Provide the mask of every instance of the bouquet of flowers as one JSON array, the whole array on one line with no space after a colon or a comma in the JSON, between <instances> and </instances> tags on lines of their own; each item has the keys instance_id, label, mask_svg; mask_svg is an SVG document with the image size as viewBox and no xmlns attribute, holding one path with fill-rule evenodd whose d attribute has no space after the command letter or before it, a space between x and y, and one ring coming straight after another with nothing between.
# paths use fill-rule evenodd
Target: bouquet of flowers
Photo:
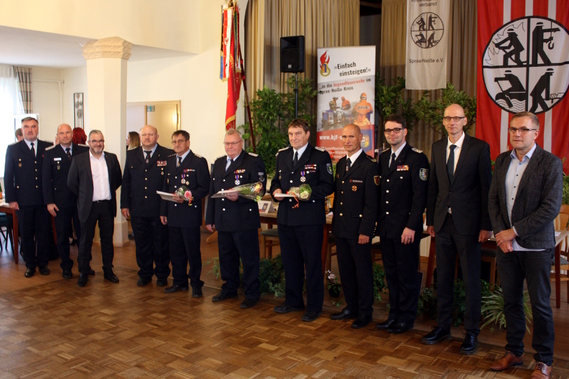
<instances>
[{"instance_id":1,"label":"bouquet of flowers","mask_svg":"<svg viewBox=\"0 0 569 379\"><path fill-rule=\"evenodd\" d=\"M326 271L326 275L327 281L328 281L327 286L333 305L338 306L342 303L338 300L333 300L339 298L342 286L335 274L334 274L329 270Z\"/></svg>"},{"instance_id":2,"label":"bouquet of flowers","mask_svg":"<svg viewBox=\"0 0 569 379\"><path fill-rule=\"evenodd\" d=\"M295 199L298 202L292 207L294 208L298 208L299 206L299 200L302 201L307 201L310 199L312 192L310 185L306 184L302 184L298 187L291 187L287 193L293 195Z\"/></svg>"},{"instance_id":3,"label":"bouquet of flowers","mask_svg":"<svg viewBox=\"0 0 569 379\"><path fill-rule=\"evenodd\" d=\"M192 201L193 199L191 191L185 186L180 186L175 192L176 195L188 201L188 205L192 205Z\"/></svg>"},{"instance_id":4,"label":"bouquet of flowers","mask_svg":"<svg viewBox=\"0 0 569 379\"><path fill-rule=\"evenodd\" d=\"M261 194L263 190L263 184L259 181L250 183L237 186L232 188L232 190L238 190L238 195L251 200L257 201L261 199Z\"/></svg>"}]
</instances>

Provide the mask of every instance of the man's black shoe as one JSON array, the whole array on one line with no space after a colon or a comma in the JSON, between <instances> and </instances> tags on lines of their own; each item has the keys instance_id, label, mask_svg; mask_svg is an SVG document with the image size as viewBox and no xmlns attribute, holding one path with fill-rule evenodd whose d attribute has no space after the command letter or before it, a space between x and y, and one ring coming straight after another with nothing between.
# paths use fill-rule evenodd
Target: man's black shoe
<instances>
[{"instance_id":1,"label":"man's black shoe","mask_svg":"<svg viewBox=\"0 0 569 379\"><path fill-rule=\"evenodd\" d=\"M350 309L344 308L341 312L335 313L330 316L331 321L332 320L339 320L356 318L357 316L357 312L352 311L348 310Z\"/></svg>"},{"instance_id":2,"label":"man's black shoe","mask_svg":"<svg viewBox=\"0 0 569 379\"><path fill-rule=\"evenodd\" d=\"M256 299L251 299L245 298L241 304L240 303L240 308L242 309L246 309L250 308L254 306L258 303L258 300Z\"/></svg>"},{"instance_id":3,"label":"man's black shoe","mask_svg":"<svg viewBox=\"0 0 569 379\"><path fill-rule=\"evenodd\" d=\"M49 275L50 273L50 271L48 267L46 266L39 266L38 271L39 271L41 275Z\"/></svg>"},{"instance_id":4,"label":"man's black shoe","mask_svg":"<svg viewBox=\"0 0 569 379\"><path fill-rule=\"evenodd\" d=\"M351 325L351 328L355 329L359 329L364 327L368 325L372 320L372 316L370 315L366 316L361 316L357 318L356 319Z\"/></svg>"},{"instance_id":5,"label":"man's black shoe","mask_svg":"<svg viewBox=\"0 0 569 379\"><path fill-rule=\"evenodd\" d=\"M320 316L321 312L318 312L308 311L302 316L301 320L305 322L311 322L315 320Z\"/></svg>"},{"instance_id":6,"label":"man's black shoe","mask_svg":"<svg viewBox=\"0 0 569 379\"><path fill-rule=\"evenodd\" d=\"M376 329L383 330L387 330L397 323L395 319L389 319L381 323L376 324Z\"/></svg>"},{"instance_id":7,"label":"man's black shoe","mask_svg":"<svg viewBox=\"0 0 569 379\"><path fill-rule=\"evenodd\" d=\"M386 329L391 333L396 334L401 334L413 329L414 325L414 323L413 322L409 322L405 323L406 322L400 322L402 323L397 323L393 324L390 328Z\"/></svg>"},{"instance_id":8,"label":"man's black shoe","mask_svg":"<svg viewBox=\"0 0 569 379\"><path fill-rule=\"evenodd\" d=\"M239 295L235 292L234 293L224 292L223 291L218 294L212 297L212 302L220 302L231 298L235 298Z\"/></svg>"},{"instance_id":9,"label":"man's black shoe","mask_svg":"<svg viewBox=\"0 0 569 379\"><path fill-rule=\"evenodd\" d=\"M285 304L283 304L274 307L274 312L280 314L284 314L295 311L300 311L304 310L304 307L295 307L289 306Z\"/></svg>"},{"instance_id":10,"label":"man's black shoe","mask_svg":"<svg viewBox=\"0 0 569 379\"><path fill-rule=\"evenodd\" d=\"M467 332L463 342L460 348L459 353L465 355L469 355L474 354L477 350L478 344L477 335L473 333Z\"/></svg>"},{"instance_id":11,"label":"man's black shoe","mask_svg":"<svg viewBox=\"0 0 569 379\"><path fill-rule=\"evenodd\" d=\"M114 274L115 273L111 270L104 273L104 279L109 281L113 283L119 283L119 278Z\"/></svg>"},{"instance_id":12,"label":"man's black shoe","mask_svg":"<svg viewBox=\"0 0 569 379\"><path fill-rule=\"evenodd\" d=\"M174 285L171 286L164 289L164 293L174 293L180 291L188 291L190 287L186 286L182 286L174 284Z\"/></svg>"},{"instance_id":13,"label":"man's black shoe","mask_svg":"<svg viewBox=\"0 0 569 379\"><path fill-rule=\"evenodd\" d=\"M71 279L73 277L71 269L63 269L62 277L65 279Z\"/></svg>"},{"instance_id":14,"label":"man's black shoe","mask_svg":"<svg viewBox=\"0 0 569 379\"><path fill-rule=\"evenodd\" d=\"M94 276L95 275L95 271L93 269L89 268L88 271L88 275Z\"/></svg>"},{"instance_id":15,"label":"man's black shoe","mask_svg":"<svg viewBox=\"0 0 569 379\"><path fill-rule=\"evenodd\" d=\"M151 278L139 278L139 280L137 282L137 286L141 287L145 286L151 282Z\"/></svg>"},{"instance_id":16,"label":"man's black shoe","mask_svg":"<svg viewBox=\"0 0 569 379\"><path fill-rule=\"evenodd\" d=\"M166 277L165 279L157 279L156 285L159 287L164 287L168 285L168 281Z\"/></svg>"},{"instance_id":17,"label":"man's black shoe","mask_svg":"<svg viewBox=\"0 0 569 379\"><path fill-rule=\"evenodd\" d=\"M192 297L196 298L200 298L203 297L202 287L192 287Z\"/></svg>"},{"instance_id":18,"label":"man's black shoe","mask_svg":"<svg viewBox=\"0 0 569 379\"><path fill-rule=\"evenodd\" d=\"M421 341L424 344L431 345L436 344L444 340L447 340L451 338L450 329L451 328L445 329L440 328L442 327L437 326L435 327L434 327L432 331L423 337Z\"/></svg>"},{"instance_id":19,"label":"man's black shoe","mask_svg":"<svg viewBox=\"0 0 569 379\"><path fill-rule=\"evenodd\" d=\"M81 273L80 275L77 283L79 287L83 287L87 284L88 280L88 274L86 273Z\"/></svg>"},{"instance_id":20,"label":"man's black shoe","mask_svg":"<svg viewBox=\"0 0 569 379\"><path fill-rule=\"evenodd\" d=\"M30 278L34 276L36 269L34 268L27 268L25 272L25 276L26 278Z\"/></svg>"}]
</instances>

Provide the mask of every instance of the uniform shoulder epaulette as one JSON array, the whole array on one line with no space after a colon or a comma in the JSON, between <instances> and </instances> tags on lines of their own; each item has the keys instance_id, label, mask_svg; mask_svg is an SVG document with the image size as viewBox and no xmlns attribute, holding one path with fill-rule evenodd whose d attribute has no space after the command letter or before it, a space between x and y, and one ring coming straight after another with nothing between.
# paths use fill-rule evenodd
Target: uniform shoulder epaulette
<instances>
[{"instance_id":1,"label":"uniform shoulder epaulette","mask_svg":"<svg viewBox=\"0 0 569 379\"><path fill-rule=\"evenodd\" d=\"M292 148L289 146L287 147L286 147L279 149L275 155L276 156L278 156L279 153L286 150Z\"/></svg>"},{"instance_id":2,"label":"uniform shoulder epaulette","mask_svg":"<svg viewBox=\"0 0 569 379\"><path fill-rule=\"evenodd\" d=\"M258 154L252 152L248 152L248 154L254 157L258 157Z\"/></svg>"},{"instance_id":3,"label":"uniform shoulder epaulette","mask_svg":"<svg viewBox=\"0 0 569 379\"><path fill-rule=\"evenodd\" d=\"M367 154L364 155L368 158L366 159L370 160L370 161L375 163L378 161L375 158Z\"/></svg>"},{"instance_id":4,"label":"uniform shoulder epaulette","mask_svg":"<svg viewBox=\"0 0 569 379\"><path fill-rule=\"evenodd\" d=\"M412 150L413 151L420 154L421 153L423 153L423 151L413 147Z\"/></svg>"},{"instance_id":5,"label":"uniform shoulder epaulette","mask_svg":"<svg viewBox=\"0 0 569 379\"><path fill-rule=\"evenodd\" d=\"M169 155L168 154L168 158L176 156L176 153L174 153Z\"/></svg>"},{"instance_id":6,"label":"uniform shoulder epaulette","mask_svg":"<svg viewBox=\"0 0 569 379\"><path fill-rule=\"evenodd\" d=\"M89 145L85 144L78 144L78 146L87 147L89 147Z\"/></svg>"},{"instance_id":7,"label":"uniform shoulder epaulette","mask_svg":"<svg viewBox=\"0 0 569 379\"><path fill-rule=\"evenodd\" d=\"M214 160L224 159L225 160L226 155L223 155L218 157Z\"/></svg>"},{"instance_id":8,"label":"uniform shoulder epaulette","mask_svg":"<svg viewBox=\"0 0 569 379\"><path fill-rule=\"evenodd\" d=\"M390 151L390 149L386 149L382 151L381 154L382 154L386 153Z\"/></svg>"},{"instance_id":9,"label":"uniform shoulder epaulette","mask_svg":"<svg viewBox=\"0 0 569 379\"><path fill-rule=\"evenodd\" d=\"M201 155L194 153L194 156L198 158L203 158Z\"/></svg>"},{"instance_id":10,"label":"uniform shoulder epaulette","mask_svg":"<svg viewBox=\"0 0 569 379\"><path fill-rule=\"evenodd\" d=\"M57 145L53 145L51 146L46 148L45 151L51 150L55 148Z\"/></svg>"},{"instance_id":11,"label":"uniform shoulder epaulette","mask_svg":"<svg viewBox=\"0 0 569 379\"><path fill-rule=\"evenodd\" d=\"M317 147L316 145L315 149L320 151L323 152L327 152L326 149L325 149L321 147Z\"/></svg>"}]
</instances>

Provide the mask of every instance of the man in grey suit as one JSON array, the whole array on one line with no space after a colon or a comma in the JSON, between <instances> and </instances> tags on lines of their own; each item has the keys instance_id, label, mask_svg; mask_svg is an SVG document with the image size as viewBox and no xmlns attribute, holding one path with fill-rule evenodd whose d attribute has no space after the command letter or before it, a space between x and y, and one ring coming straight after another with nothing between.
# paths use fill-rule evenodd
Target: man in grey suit
<instances>
[{"instance_id":1,"label":"man in grey suit","mask_svg":"<svg viewBox=\"0 0 569 379\"><path fill-rule=\"evenodd\" d=\"M563 177L561 160L538 146L535 141L539 134L539 120L532 112L522 112L515 115L510 122L509 135L513 150L501 154L496 159L494 175L489 196L489 209L497 244L499 248L497 252L497 265L504 296L504 310L507 326L506 354L490 367L495 371L502 371L511 366L517 366L523 363L524 346L523 341L526 326L523 305L524 278L527 283L534 321L532 346L535 350L536 365L531 378L549 378L553 361L554 333L553 316L549 300L551 292L550 279L551 263L554 255L555 239L553 221L559 212L562 200Z\"/></svg>"},{"instance_id":2,"label":"man in grey suit","mask_svg":"<svg viewBox=\"0 0 569 379\"><path fill-rule=\"evenodd\" d=\"M458 353L471 355L477 350L481 307L480 267L481 263L481 242L489 239L491 235L491 224L488 212L488 195L491 179L491 165L489 145L485 142L468 135L462 130L467 123L463 107L455 103L445 108L443 122L449 137L435 142L432 148L431 169L427 205L427 230L433 238L436 234L437 290L438 301L437 318L437 326L421 340L425 344L435 344L450 337L450 328L452 321L452 311L456 256L458 255L462 272L466 295L466 306L464 326L467 333Z\"/></svg>"},{"instance_id":3,"label":"man in grey suit","mask_svg":"<svg viewBox=\"0 0 569 379\"><path fill-rule=\"evenodd\" d=\"M112 270L114 253L113 241L114 227L114 218L116 214L116 190L120 187L122 179L121 170L116 155L104 151L104 138L102 132L98 130L92 130L89 134L89 152L77 156L73 158L69 172L67 183L70 191L77 196L77 208L82 231L80 239L78 258L78 264L80 273L78 284L81 288L87 284L91 257L91 248L97 222L100 230L101 248L103 264L104 278L117 284L119 280Z\"/></svg>"}]
</instances>

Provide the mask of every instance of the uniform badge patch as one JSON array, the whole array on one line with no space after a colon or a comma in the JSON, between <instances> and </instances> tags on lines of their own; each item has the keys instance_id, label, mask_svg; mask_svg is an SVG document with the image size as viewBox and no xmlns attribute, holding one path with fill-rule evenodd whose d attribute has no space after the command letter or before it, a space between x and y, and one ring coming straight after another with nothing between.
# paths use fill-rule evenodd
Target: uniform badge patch
<instances>
[{"instance_id":1,"label":"uniform badge patch","mask_svg":"<svg viewBox=\"0 0 569 379\"><path fill-rule=\"evenodd\" d=\"M331 175L333 174L332 165L331 163L327 163L326 165L327 169L327 172Z\"/></svg>"},{"instance_id":2,"label":"uniform badge patch","mask_svg":"<svg viewBox=\"0 0 569 379\"><path fill-rule=\"evenodd\" d=\"M351 187L352 191L356 192L358 188L356 187L358 186L354 185Z\"/></svg>"},{"instance_id":3,"label":"uniform badge patch","mask_svg":"<svg viewBox=\"0 0 569 379\"><path fill-rule=\"evenodd\" d=\"M157 166L160 167L167 166L167 161L163 160L165 161L157 161Z\"/></svg>"},{"instance_id":4,"label":"uniform badge patch","mask_svg":"<svg viewBox=\"0 0 569 379\"><path fill-rule=\"evenodd\" d=\"M265 181L265 173L263 172L258 172L259 179L262 183L263 182Z\"/></svg>"},{"instance_id":5,"label":"uniform badge patch","mask_svg":"<svg viewBox=\"0 0 569 379\"><path fill-rule=\"evenodd\" d=\"M380 184L380 177L379 175L375 175L374 178L374 182L376 186L379 186Z\"/></svg>"},{"instance_id":6,"label":"uniform badge patch","mask_svg":"<svg viewBox=\"0 0 569 379\"><path fill-rule=\"evenodd\" d=\"M428 179L428 172L429 170L425 168L421 168L419 172L419 176L422 181L427 181Z\"/></svg>"}]
</instances>

